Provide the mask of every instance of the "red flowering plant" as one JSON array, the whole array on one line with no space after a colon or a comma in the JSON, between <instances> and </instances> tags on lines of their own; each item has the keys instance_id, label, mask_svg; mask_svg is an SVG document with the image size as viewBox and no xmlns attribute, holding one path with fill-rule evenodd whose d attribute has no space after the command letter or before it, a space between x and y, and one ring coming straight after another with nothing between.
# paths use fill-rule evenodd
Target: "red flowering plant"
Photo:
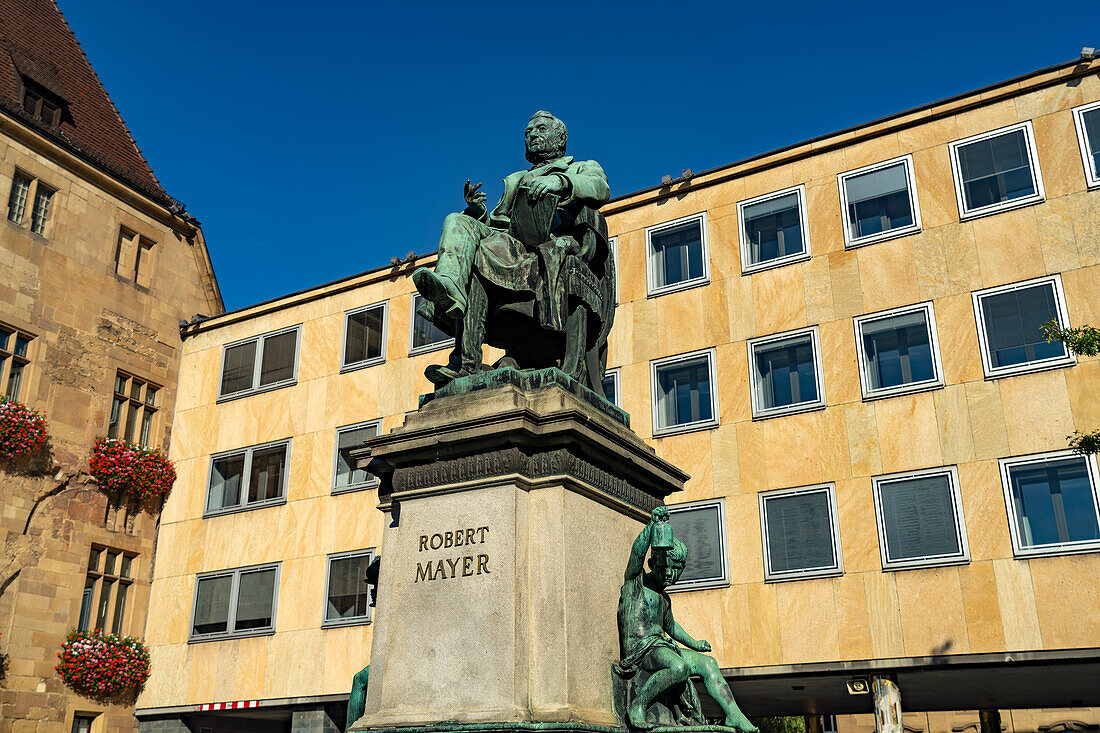
<instances>
[{"instance_id":1,"label":"red flowering plant","mask_svg":"<svg viewBox=\"0 0 1100 733\"><path fill-rule=\"evenodd\" d=\"M106 633L100 629L92 631L70 631L58 655L59 663L55 669L67 686L78 693L96 700L111 701L134 697L142 689L150 674L150 654L142 641L132 637Z\"/></svg>"},{"instance_id":2,"label":"red flowering plant","mask_svg":"<svg viewBox=\"0 0 1100 733\"><path fill-rule=\"evenodd\" d=\"M47 435L47 421L44 415L18 402L0 396L0 460L10 460L20 456L35 453L45 446Z\"/></svg>"},{"instance_id":3,"label":"red flowering plant","mask_svg":"<svg viewBox=\"0 0 1100 733\"><path fill-rule=\"evenodd\" d=\"M170 460L158 451L118 439L100 437L95 441L90 461L90 471L102 488L110 492L131 495L145 502L154 502L167 494L176 480L176 472Z\"/></svg>"}]
</instances>

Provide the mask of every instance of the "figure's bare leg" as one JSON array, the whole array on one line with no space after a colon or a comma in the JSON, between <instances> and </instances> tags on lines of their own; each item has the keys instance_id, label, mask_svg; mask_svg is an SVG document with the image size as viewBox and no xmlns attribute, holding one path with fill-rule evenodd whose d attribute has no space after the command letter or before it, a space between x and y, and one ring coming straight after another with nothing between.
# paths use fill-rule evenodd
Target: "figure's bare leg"
<instances>
[{"instance_id":1,"label":"figure's bare leg","mask_svg":"<svg viewBox=\"0 0 1100 733\"><path fill-rule=\"evenodd\" d=\"M686 649L681 652L685 661L689 665L691 673L701 676L708 693L719 705L725 714L724 725L735 728L745 733L757 733L759 729L750 722L740 710L726 680L722 675L715 659L708 655Z\"/></svg>"},{"instance_id":2,"label":"figure's bare leg","mask_svg":"<svg viewBox=\"0 0 1100 733\"><path fill-rule=\"evenodd\" d=\"M690 675L690 666L673 650L666 648L655 648L648 654L641 666L652 674L636 694L629 708L629 723L633 728L647 730L653 727L646 719L646 712L656 697L674 685L686 681Z\"/></svg>"}]
</instances>

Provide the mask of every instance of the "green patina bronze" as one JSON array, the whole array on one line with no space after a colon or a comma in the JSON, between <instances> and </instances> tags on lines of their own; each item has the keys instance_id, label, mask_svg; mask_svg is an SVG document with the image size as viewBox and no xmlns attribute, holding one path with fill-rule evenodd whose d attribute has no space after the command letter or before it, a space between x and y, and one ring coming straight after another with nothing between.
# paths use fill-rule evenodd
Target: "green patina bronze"
<instances>
[{"instance_id":1,"label":"green patina bronze","mask_svg":"<svg viewBox=\"0 0 1100 733\"><path fill-rule=\"evenodd\" d=\"M613 669L626 689L625 699L627 723L638 730L663 726L694 726L706 724L691 677L700 676L708 693L724 712L724 726L748 733L758 731L738 708L733 695L714 658L705 654L712 649L707 641L695 639L684 631L673 617L670 600L665 588L677 581L686 563L687 551L683 543L672 536L668 508L661 506L653 510L651 520L633 544L621 591L618 609L618 622L623 658ZM652 548L649 572L644 569L646 553Z\"/></svg>"},{"instance_id":2,"label":"green patina bronze","mask_svg":"<svg viewBox=\"0 0 1100 733\"><path fill-rule=\"evenodd\" d=\"M548 112L536 112L525 129L526 156L532 167L506 176L503 197L490 213L479 184L465 183L466 210L445 217L434 271L423 267L413 273L413 282L425 299L418 312L457 341L446 365L430 365L424 373L438 390L454 380L488 370L482 359L484 343L503 349L506 355L493 366L526 369L556 368L601 395L607 351L606 342L615 310L615 265L608 241L606 223L598 209L610 196L606 175L597 161L580 161L566 155L567 127Z\"/></svg>"}]
</instances>

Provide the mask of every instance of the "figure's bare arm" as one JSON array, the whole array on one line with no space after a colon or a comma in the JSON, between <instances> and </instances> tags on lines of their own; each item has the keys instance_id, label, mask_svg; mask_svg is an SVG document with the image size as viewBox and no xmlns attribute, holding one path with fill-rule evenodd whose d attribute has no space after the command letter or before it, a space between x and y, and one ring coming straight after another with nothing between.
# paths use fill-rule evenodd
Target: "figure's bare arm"
<instances>
[{"instance_id":1,"label":"figure's bare arm","mask_svg":"<svg viewBox=\"0 0 1100 733\"><path fill-rule=\"evenodd\" d=\"M711 651L711 645L706 640L696 640L685 631L682 628L673 618L670 610L666 617L666 623L665 630L671 638L688 648L700 652L707 652Z\"/></svg>"},{"instance_id":2,"label":"figure's bare arm","mask_svg":"<svg viewBox=\"0 0 1100 733\"><path fill-rule=\"evenodd\" d=\"M653 525L659 521L668 521L669 516L668 509L663 506L658 506L653 510L650 522L644 527L634 542L632 548L626 571L624 575L624 580L629 581L638 577L644 572L644 560L650 544Z\"/></svg>"}]
</instances>

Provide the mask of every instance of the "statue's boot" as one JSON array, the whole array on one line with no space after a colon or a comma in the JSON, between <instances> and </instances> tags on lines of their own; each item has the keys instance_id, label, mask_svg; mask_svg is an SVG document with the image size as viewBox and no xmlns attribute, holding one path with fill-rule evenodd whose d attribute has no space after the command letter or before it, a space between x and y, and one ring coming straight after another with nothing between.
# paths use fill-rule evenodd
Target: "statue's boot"
<instances>
[{"instance_id":1,"label":"statue's boot","mask_svg":"<svg viewBox=\"0 0 1100 733\"><path fill-rule=\"evenodd\" d=\"M472 373L466 369L457 370L448 365L429 365L424 372L425 376L437 389L451 382L460 377L468 376Z\"/></svg>"},{"instance_id":2,"label":"statue's boot","mask_svg":"<svg viewBox=\"0 0 1100 733\"><path fill-rule=\"evenodd\" d=\"M457 320L464 316L467 306L467 301L465 293L454 282L451 278L437 273L427 268L418 268L412 275L413 282L420 294L433 303L449 318Z\"/></svg>"}]
</instances>

